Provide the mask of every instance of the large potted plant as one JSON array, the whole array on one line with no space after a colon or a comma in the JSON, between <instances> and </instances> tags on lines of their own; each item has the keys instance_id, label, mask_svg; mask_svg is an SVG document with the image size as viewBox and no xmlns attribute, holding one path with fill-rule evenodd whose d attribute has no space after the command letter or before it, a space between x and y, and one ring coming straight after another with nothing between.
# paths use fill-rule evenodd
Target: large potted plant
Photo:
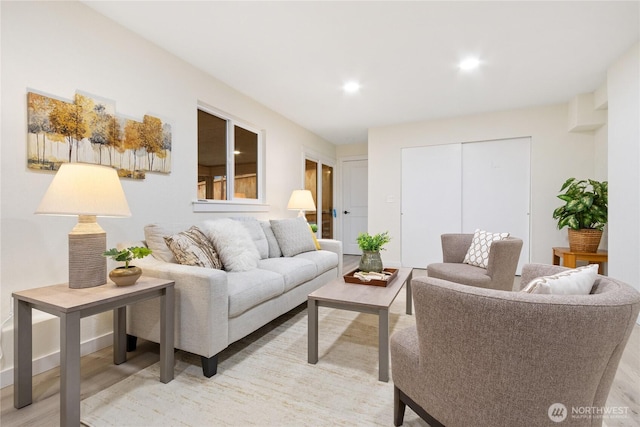
<instances>
[{"instance_id":1,"label":"large potted plant","mask_svg":"<svg viewBox=\"0 0 640 427\"><path fill-rule=\"evenodd\" d=\"M601 182L593 180L576 180L576 178L569 178L563 184L557 197L566 203L553 211L553 218L557 220L558 230L568 226L569 245L572 252L596 252L600 242L603 229L608 220L608 181Z\"/></svg>"},{"instance_id":2,"label":"large potted plant","mask_svg":"<svg viewBox=\"0 0 640 427\"><path fill-rule=\"evenodd\" d=\"M152 250L146 247L130 247L125 249L120 250L113 248L103 253L103 256L111 258L116 261L125 263L124 266L116 268L109 273L109 278L118 286L126 286L133 285L142 274L141 268L134 266L130 266L129 263L134 259L140 259L152 253Z\"/></svg>"},{"instance_id":3,"label":"large potted plant","mask_svg":"<svg viewBox=\"0 0 640 427\"><path fill-rule=\"evenodd\" d=\"M367 233L360 233L356 239L359 246L363 253L359 265L359 270L366 272L380 272L384 269L380 255L380 250L383 250L382 246L390 241L390 238L387 231L383 233L379 233L375 235L370 235Z\"/></svg>"}]
</instances>

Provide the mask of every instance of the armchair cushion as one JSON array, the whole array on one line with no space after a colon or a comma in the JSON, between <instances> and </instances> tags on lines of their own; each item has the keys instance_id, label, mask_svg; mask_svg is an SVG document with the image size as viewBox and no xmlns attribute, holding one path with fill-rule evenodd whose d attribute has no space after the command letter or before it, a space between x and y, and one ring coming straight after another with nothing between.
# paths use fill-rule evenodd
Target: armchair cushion
<instances>
[{"instance_id":1,"label":"armchair cushion","mask_svg":"<svg viewBox=\"0 0 640 427\"><path fill-rule=\"evenodd\" d=\"M510 233L491 233L480 229L476 229L470 246L465 256L463 263L487 269L491 245L493 241L499 241L508 238Z\"/></svg>"},{"instance_id":2,"label":"armchair cushion","mask_svg":"<svg viewBox=\"0 0 640 427\"><path fill-rule=\"evenodd\" d=\"M522 292L538 294L582 295L586 295L590 294L598 274L598 265L593 264L575 269L565 271L549 276L545 276L534 279L522 289Z\"/></svg>"}]
</instances>

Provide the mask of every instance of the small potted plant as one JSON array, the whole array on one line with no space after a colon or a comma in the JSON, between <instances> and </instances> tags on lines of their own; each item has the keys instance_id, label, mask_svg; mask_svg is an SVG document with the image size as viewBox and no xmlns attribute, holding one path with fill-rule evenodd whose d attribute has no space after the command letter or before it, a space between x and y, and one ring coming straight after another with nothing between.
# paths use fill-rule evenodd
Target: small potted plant
<instances>
[{"instance_id":1,"label":"small potted plant","mask_svg":"<svg viewBox=\"0 0 640 427\"><path fill-rule=\"evenodd\" d=\"M109 278L118 286L126 286L133 285L142 274L142 270L138 267L128 265L134 259L140 259L152 253L152 250L146 247L130 247L122 250L120 250L113 248L103 253L103 256L108 257L116 261L125 263L123 267L118 267L109 273Z\"/></svg>"},{"instance_id":2,"label":"small potted plant","mask_svg":"<svg viewBox=\"0 0 640 427\"><path fill-rule=\"evenodd\" d=\"M359 270L367 272L380 272L384 269L380 255L380 250L384 250L383 246L390 241L390 238L387 231L373 235L366 233L360 233L356 239L359 247L363 253L359 265Z\"/></svg>"},{"instance_id":3,"label":"small potted plant","mask_svg":"<svg viewBox=\"0 0 640 427\"><path fill-rule=\"evenodd\" d=\"M553 211L553 218L558 220L558 230L568 226L569 245L572 252L596 252L602 235L603 229L608 220L608 181L601 182L593 180L578 180L569 177L563 184L557 197L566 203Z\"/></svg>"}]
</instances>

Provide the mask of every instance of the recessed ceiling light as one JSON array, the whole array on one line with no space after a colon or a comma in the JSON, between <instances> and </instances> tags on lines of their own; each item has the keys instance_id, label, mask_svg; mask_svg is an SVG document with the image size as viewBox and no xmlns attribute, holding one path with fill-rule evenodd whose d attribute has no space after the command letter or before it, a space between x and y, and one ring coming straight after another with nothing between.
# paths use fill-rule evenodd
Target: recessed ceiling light
<instances>
[{"instance_id":1,"label":"recessed ceiling light","mask_svg":"<svg viewBox=\"0 0 640 427\"><path fill-rule=\"evenodd\" d=\"M467 70L472 70L478 67L480 63L479 59L475 57L470 57L460 62L459 67L462 70L469 71Z\"/></svg>"},{"instance_id":2,"label":"recessed ceiling light","mask_svg":"<svg viewBox=\"0 0 640 427\"><path fill-rule=\"evenodd\" d=\"M343 90L348 93L354 93L359 91L361 87L361 85L356 81L349 81L343 85Z\"/></svg>"}]
</instances>

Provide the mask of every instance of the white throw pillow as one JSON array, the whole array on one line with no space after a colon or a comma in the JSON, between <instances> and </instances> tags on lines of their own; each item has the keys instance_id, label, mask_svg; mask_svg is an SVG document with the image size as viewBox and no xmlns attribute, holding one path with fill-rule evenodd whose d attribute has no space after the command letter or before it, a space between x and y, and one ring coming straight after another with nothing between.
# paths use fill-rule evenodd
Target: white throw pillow
<instances>
[{"instance_id":1,"label":"white throw pillow","mask_svg":"<svg viewBox=\"0 0 640 427\"><path fill-rule=\"evenodd\" d=\"M269 258L269 245L264 231L262 227L256 218L250 217L235 217L231 219L238 221L244 225L247 229L260 255L261 259Z\"/></svg>"},{"instance_id":2,"label":"white throw pillow","mask_svg":"<svg viewBox=\"0 0 640 427\"><path fill-rule=\"evenodd\" d=\"M291 257L304 252L315 251L316 247L307 222L304 218L300 217L277 220L270 220L272 229L282 253L286 257Z\"/></svg>"},{"instance_id":3,"label":"white throw pillow","mask_svg":"<svg viewBox=\"0 0 640 427\"><path fill-rule=\"evenodd\" d=\"M539 277L531 281L522 291L523 292L538 294L575 295L586 295L590 294L598 273L598 264L591 264L575 269L569 270L550 276Z\"/></svg>"},{"instance_id":4,"label":"white throw pillow","mask_svg":"<svg viewBox=\"0 0 640 427\"><path fill-rule=\"evenodd\" d=\"M229 271L247 271L256 268L260 259L260 254L254 243L248 230L242 223L225 217L224 219L205 221L202 226L203 231L213 244L225 269Z\"/></svg>"},{"instance_id":5,"label":"white throw pillow","mask_svg":"<svg viewBox=\"0 0 640 427\"><path fill-rule=\"evenodd\" d=\"M503 240L509 237L509 233L491 233L480 229L476 229L470 246L465 256L463 263L484 268L487 268L488 264L490 249L492 242Z\"/></svg>"}]
</instances>

